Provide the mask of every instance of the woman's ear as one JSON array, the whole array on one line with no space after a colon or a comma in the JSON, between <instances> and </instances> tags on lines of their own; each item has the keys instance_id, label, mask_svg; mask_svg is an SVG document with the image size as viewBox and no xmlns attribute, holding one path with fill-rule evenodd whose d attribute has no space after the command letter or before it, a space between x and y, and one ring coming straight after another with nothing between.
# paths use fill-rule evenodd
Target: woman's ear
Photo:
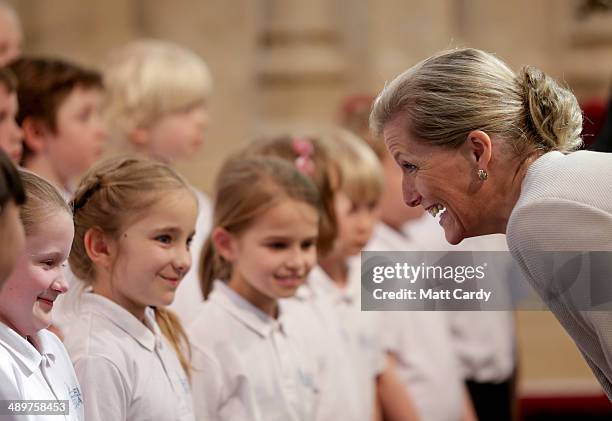
<instances>
[{"instance_id":1,"label":"woman's ear","mask_svg":"<svg viewBox=\"0 0 612 421\"><path fill-rule=\"evenodd\" d=\"M219 255L229 262L234 262L232 261L235 259L236 251L235 237L229 232L223 228L218 227L213 230L211 237L216 250Z\"/></svg>"},{"instance_id":2,"label":"woman's ear","mask_svg":"<svg viewBox=\"0 0 612 421\"><path fill-rule=\"evenodd\" d=\"M84 246L87 254L94 264L105 269L110 270L116 255L116 247L117 249L116 241L107 235L99 228L91 228L84 234Z\"/></svg>"},{"instance_id":3,"label":"woman's ear","mask_svg":"<svg viewBox=\"0 0 612 421\"><path fill-rule=\"evenodd\" d=\"M488 134L480 130L476 130L470 132L465 143L466 147L469 148L470 155L472 156L477 167L480 169L486 170L487 169L492 156L492 141Z\"/></svg>"},{"instance_id":4,"label":"woman's ear","mask_svg":"<svg viewBox=\"0 0 612 421\"><path fill-rule=\"evenodd\" d=\"M23 120L22 124L23 140L28 149L37 154L41 153L46 148L47 138L50 131L46 124L36 119L28 117Z\"/></svg>"}]
</instances>

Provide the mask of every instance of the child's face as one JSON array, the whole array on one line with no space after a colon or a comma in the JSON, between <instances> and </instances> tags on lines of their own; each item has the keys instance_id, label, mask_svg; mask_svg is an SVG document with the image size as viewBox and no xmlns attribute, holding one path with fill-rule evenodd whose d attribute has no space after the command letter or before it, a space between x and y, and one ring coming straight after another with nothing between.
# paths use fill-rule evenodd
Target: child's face
<instances>
[{"instance_id":1,"label":"child's face","mask_svg":"<svg viewBox=\"0 0 612 421\"><path fill-rule=\"evenodd\" d=\"M56 131L50 135L47 153L61 180L66 184L86 171L100 158L103 152L103 145L108 135L106 126L101 117L102 92L97 88L85 88L77 86L66 98L57 111L56 120Z\"/></svg>"},{"instance_id":2,"label":"child's face","mask_svg":"<svg viewBox=\"0 0 612 421\"><path fill-rule=\"evenodd\" d=\"M337 192L335 196L335 206L336 216L338 223L338 235L334 246L333 253L342 258L353 256L359 254L369 241L375 225L379 219L379 210L378 203L353 203L345 193L341 192Z\"/></svg>"},{"instance_id":3,"label":"child's face","mask_svg":"<svg viewBox=\"0 0 612 421\"><path fill-rule=\"evenodd\" d=\"M227 258L232 264L233 269L229 286L253 304L264 311L274 305L277 299L293 296L316 262L316 238L318 234L319 215L316 209L303 202L287 199L258 217L254 223L238 236L230 235L231 241Z\"/></svg>"},{"instance_id":4,"label":"child's face","mask_svg":"<svg viewBox=\"0 0 612 421\"><path fill-rule=\"evenodd\" d=\"M10 275L13 270L19 255L23 253L25 241L23 226L19 217L19 207L11 200L4 204L0 213L0 232L3 240L0 246L0 290L5 279Z\"/></svg>"},{"instance_id":5,"label":"child's face","mask_svg":"<svg viewBox=\"0 0 612 421\"><path fill-rule=\"evenodd\" d=\"M15 15L7 11L0 8L0 66L4 66L21 55L21 52L23 37L21 26Z\"/></svg>"},{"instance_id":6,"label":"child's face","mask_svg":"<svg viewBox=\"0 0 612 421\"><path fill-rule=\"evenodd\" d=\"M146 147L150 155L154 158L163 162L170 163L177 161L193 158L204 142L204 132L208 125L208 111L205 103L200 103L164 115L147 128L147 140Z\"/></svg>"},{"instance_id":7,"label":"child's face","mask_svg":"<svg viewBox=\"0 0 612 421\"><path fill-rule=\"evenodd\" d=\"M0 85L0 149L4 150L14 163L18 164L22 155L22 132L15 120L18 109L17 97L15 92L9 93L5 87Z\"/></svg>"},{"instance_id":8,"label":"child's face","mask_svg":"<svg viewBox=\"0 0 612 421\"><path fill-rule=\"evenodd\" d=\"M164 198L150 208L135 222L131 223L113 243L114 257L114 268L111 279L112 299L138 318L142 317L147 306L167 306L173 302L176 290L184 276L191 266L192 258L190 251L190 245L194 232L198 211L197 201L191 192L184 189L164 193Z\"/></svg>"},{"instance_id":9,"label":"child's face","mask_svg":"<svg viewBox=\"0 0 612 421\"><path fill-rule=\"evenodd\" d=\"M37 227L33 234L26 237L25 251L18 257L14 271L9 277L0 291L0 319L20 334L24 336L31 335L42 329L47 328L51 323L51 312L54 301L58 295L67 291L68 285L64 279L62 266L69 254L74 234L72 217L66 211L56 211L45 218L44 222Z\"/></svg>"}]
</instances>

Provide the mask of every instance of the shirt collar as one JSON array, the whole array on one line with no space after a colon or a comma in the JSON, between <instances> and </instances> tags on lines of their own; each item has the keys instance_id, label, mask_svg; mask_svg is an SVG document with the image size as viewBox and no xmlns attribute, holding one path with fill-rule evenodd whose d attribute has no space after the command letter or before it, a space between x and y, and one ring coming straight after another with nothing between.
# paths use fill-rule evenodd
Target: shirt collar
<instances>
[{"instance_id":1,"label":"shirt collar","mask_svg":"<svg viewBox=\"0 0 612 421\"><path fill-rule=\"evenodd\" d=\"M245 299L233 290L222 281L216 280L214 283L214 288L209 297L209 301L218 305L246 326L262 337L268 337L275 331L279 331L284 334L283 324L284 316L283 305L282 300L278 300L279 312L279 317L275 319L266 314Z\"/></svg>"},{"instance_id":2,"label":"shirt collar","mask_svg":"<svg viewBox=\"0 0 612 421\"><path fill-rule=\"evenodd\" d=\"M348 260L348 271L347 284L345 288L339 288L324 270L318 265L313 268L308 277L307 281L310 286L316 293L320 293L331 298L334 303L341 303L350 305L359 299L360 289L360 283L359 272L355 273L355 270L359 267L360 257L356 256L357 261L353 258Z\"/></svg>"},{"instance_id":3,"label":"shirt collar","mask_svg":"<svg viewBox=\"0 0 612 421\"><path fill-rule=\"evenodd\" d=\"M42 330L31 336L31 340L37 345L41 352L32 344L12 329L0 322L0 346L4 346L7 350L19 364L22 370L29 375L38 370L43 359L44 358L51 363L55 363L55 355L49 339L46 336L46 331Z\"/></svg>"},{"instance_id":4,"label":"shirt collar","mask_svg":"<svg viewBox=\"0 0 612 421\"><path fill-rule=\"evenodd\" d=\"M91 292L91 290L87 290L82 293L80 306L82 310L89 311L107 319L124 331L145 348L150 351L154 350L156 345L161 343L159 327L155 321L155 313L153 309L148 306L145 310L145 317L144 324L128 311L119 305L104 296Z\"/></svg>"}]
</instances>

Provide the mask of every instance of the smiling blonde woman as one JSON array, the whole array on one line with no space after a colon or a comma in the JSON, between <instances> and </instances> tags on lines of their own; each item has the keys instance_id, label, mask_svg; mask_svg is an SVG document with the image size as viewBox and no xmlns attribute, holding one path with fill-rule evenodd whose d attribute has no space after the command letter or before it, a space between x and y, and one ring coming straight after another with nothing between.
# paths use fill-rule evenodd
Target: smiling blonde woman
<instances>
[{"instance_id":1,"label":"smiling blonde woman","mask_svg":"<svg viewBox=\"0 0 612 421\"><path fill-rule=\"evenodd\" d=\"M434 217L438 214L448 242L456 245L465 238L496 233L506 233L509 248L526 276L576 343L608 396L612 399L612 313L605 311L579 311L591 309L576 306L569 296L550 296L560 286L549 262L557 257L550 252L568 251L577 252L612 251L612 155L586 151L575 151L581 144L582 113L573 94L536 68L526 66L516 74L502 61L489 53L474 49L457 49L436 54L404 72L386 86L376 99L370 118L372 130L384 135L386 145L403 172L403 195L407 206L423 206ZM604 268L590 279L592 286L609 281L610 268Z\"/></svg>"}]
</instances>

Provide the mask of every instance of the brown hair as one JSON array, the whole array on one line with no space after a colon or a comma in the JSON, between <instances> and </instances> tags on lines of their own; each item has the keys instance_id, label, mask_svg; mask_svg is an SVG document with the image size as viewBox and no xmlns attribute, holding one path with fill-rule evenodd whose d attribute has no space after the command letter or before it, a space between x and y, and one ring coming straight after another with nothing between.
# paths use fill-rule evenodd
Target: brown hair
<instances>
[{"instance_id":1,"label":"brown hair","mask_svg":"<svg viewBox=\"0 0 612 421\"><path fill-rule=\"evenodd\" d=\"M84 238L87 231L96 228L111 236L118 237L125 224L139 213L143 212L163 199L165 192L180 189L191 190L185 180L167 165L151 160L132 157L119 157L104 160L94 166L83 178L78 186L72 202L74 214L75 235L69 259L71 269L77 277L87 283L93 282L96 276L96 268L86 252ZM162 332L171 343L186 373L190 377L190 346L185 332L178 318L168 308L156 307L155 312L156 319Z\"/></svg>"},{"instance_id":2,"label":"brown hair","mask_svg":"<svg viewBox=\"0 0 612 421\"><path fill-rule=\"evenodd\" d=\"M20 218L23 224L26 235L30 235L36 231L36 227L40 226L50 214L59 210L64 211L72 216L72 210L60 193L51 183L29 171L25 170L19 170L19 174L23 184L26 196L26 201L20 208Z\"/></svg>"},{"instance_id":3,"label":"brown hair","mask_svg":"<svg viewBox=\"0 0 612 421\"><path fill-rule=\"evenodd\" d=\"M7 92L10 93L14 92L17 88L17 80L15 76L8 67L0 67L0 86L4 86Z\"/></svg>"},{"instance_id":4,"label":"brown hair","mask_svg":"<svg viewBox=\"0 0 612 421\"><path fill-rule=\"evenodd\" d=\"M240 234L250 227L258 217L284 200L291 199L303 202L320 211L320 197L316 187L310 178L299 172L293 165L282 159L275 157L263 157L243 158L243 154L237 154L226 161L217 176L214 195L213 227L221 227L233 234ZM206 299L213 288L213 280L218 279L226 281L230 278L232 269L231 264L223 259L216 251L213 243L212 230L202 250L200 268L200 277L202 293Z\"/></svg>"},{"instance_id":5,"label":"brown hair","mask_svg":"<svg viewBox=\"0 0 612 421\"><path fill-rule=\"evenodd\" d=\"M454 148L462 144L471 130L482 130L503 140L517 156L524 157L536 151L546 152L556 150L563 152L573 151L581 145L582 115L575 96L537 68L526 66L516 76L505 63L493 55L477 49L467 48L441 52L419 63L398 76L383 89L376 99L370 117L371 128L378 134L382 132L384 125L400 114L406 116L406 129L415 139L431 144Z\"/></svg>"},{"instance_id":6,"label":"brown hair","mask_svg":"<svg viewBox=\"0 0 612 421\"><path fill-rule=\"evenodd\" d=\"M25 118L32 118L41 122L54 132L57 128L56 119L59 108L72 91L77 87L103 89L101 74L96 71L87 69L73 63L58 59L27 57L22 57L11 63L9 67L18 79L17 93L19 106L16 122L21 126ZM24 142L24 161L33 152L27 148L27 142Z\"/></svg>"},{"instance_id":7,"label":"brown hair","mask_svg":"<svg viewBox=\"0 0 612 421\"><path fill-rule=\"evenodd\" d=\"M4 204L11 200L12 200L18 205L22 205L26 199L23 183L21 179L18 171L10 159L3 150L0 149L0 213L2 212Z\"/></svg>"},{"instance_id":8,"label":"brown hair","mask_svg":"<svg viewBox=\"0 0 612 421\"><path fill-rule=\"evenodd\" d=\"M297 138L310 142L313 146L312 159L314 167L310 177L318 189L322 204L322 211L319 226L319 235L317 245L318 254L323 257L332 249L337 233L337 223L335 214L334 199L335 190L339 187L341 174L336 162L332 159L321 138L310 136L296 136L283 135L275 137L261 137L254 140L247 145L242 152L242 156L272 156L281 158L294 164L299 155L295 148L294 143Z\"/></svg>"}]
</instances>

